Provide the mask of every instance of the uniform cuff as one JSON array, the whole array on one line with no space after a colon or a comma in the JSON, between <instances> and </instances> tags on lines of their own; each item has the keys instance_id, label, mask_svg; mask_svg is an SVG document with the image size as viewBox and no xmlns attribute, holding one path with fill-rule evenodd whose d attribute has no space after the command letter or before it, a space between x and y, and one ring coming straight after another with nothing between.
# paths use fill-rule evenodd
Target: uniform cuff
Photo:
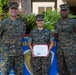
<instances>
[{"instance_id":1,"label":"uniform cuff","mask_svg":"<svg viewBox=\"0 0 76 75\"><path fill-rule=\"evenodd\" d=\"M50 38L50 41L53 41L55 37L51 37L53 38Z\"/></svg>"},{"instance_id":2,"label":"uniform cuff","mask_svg":"<svg viewBox=\"0 0 76 75\"><path fill-rule=\"evenodd\" d=\"M28 38L28 42L32 42L32 38Z\"/></svg>"}]
</instances>

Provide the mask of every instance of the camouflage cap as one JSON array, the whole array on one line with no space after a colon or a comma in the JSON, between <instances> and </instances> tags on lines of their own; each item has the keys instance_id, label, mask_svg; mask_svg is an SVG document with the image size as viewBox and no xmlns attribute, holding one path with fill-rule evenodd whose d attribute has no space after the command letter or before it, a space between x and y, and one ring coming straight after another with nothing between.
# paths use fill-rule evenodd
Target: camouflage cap
<instances>
[{"instance_id":1,"label":"camouflage cap","mask_svg":"<svg viewBox=\"0 0 76 75\"><path fill-rule=\"evenodd\" d=\"M17 2L10 2L9 4L9 8L16 8L17 9L19 5Z\"/></svg>"},{"instance_id":2,"label":"camouflage cap","mask_svg":"<svg viewBox=\"0 0 76 75\"><path fill-rule=\"evenodd\" d=\"M36 14L36 18L37 22L39 20L44 20L44 15L42 14L38 14L37 16Z\"/></svg>"},{"instance_id":3,"label":"camouflage cap","mask_svg":"<svg viewBox=\"0 0 76 75\"><path fill-rule=\"evenodd\" d=\"M69 10L69 6L66 4L61 4L60 6L60 10Z\"/></svg>"}]
</instances>

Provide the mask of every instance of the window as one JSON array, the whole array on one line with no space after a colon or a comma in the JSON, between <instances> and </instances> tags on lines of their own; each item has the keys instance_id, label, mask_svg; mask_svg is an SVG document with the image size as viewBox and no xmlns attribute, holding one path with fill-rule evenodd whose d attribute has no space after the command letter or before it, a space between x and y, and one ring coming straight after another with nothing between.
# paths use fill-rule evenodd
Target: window
<instances>
[{"instance_id":1,"label":"window","mask_svg":"<svg viewBox=\"0 0 76 75\"><path fill-rule=\"evenodd\" d=\"M38 9L38 13L41 14L45 11L45 8L43 7L39 7Z\"/></svg>"},{"instance_id":2,"label":"window","mask_svg":"<svg viewBox=\"0 0 76 75\"><path fill-rule=\"evenodd\" d=\"M38 7L38 13L41 14L44 12L52 10L52 7Z\"/></svg>"},{"instance_id":3,"label":"window","mask_svg":"<svg viewBox=\"0 0 76 75\"><path fill-rule=\"evenodd\" d=\"M52 9L52 7L46 7L46 11L51 11Z\"/></svg>"}]
</instances>

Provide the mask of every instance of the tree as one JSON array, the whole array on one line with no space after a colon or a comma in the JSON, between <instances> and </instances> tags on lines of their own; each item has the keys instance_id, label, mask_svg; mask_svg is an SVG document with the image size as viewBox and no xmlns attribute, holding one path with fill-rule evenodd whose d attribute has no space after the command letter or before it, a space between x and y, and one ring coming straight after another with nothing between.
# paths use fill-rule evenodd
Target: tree
<instances>
[{"instance_id":1,"label":"tree","mask_svg":"<svg viewBox=\"0 0 76 75\"><path fill-rule=\"evenodd\" d=\"M22 10L21 8L23 15L25 14L28 14L29 13L30 15L31 11L31 0L21 0Z\"/></svg>"},{"instance_id":2,"label":"tree","mask_svg":"<svg viewBox=\"0 0 76 75\"><path fill-rule=\"evenodd\" d=\"M0 0L0 21L2 18L3 13L5 13L6 12L8 0Z\"/></svg>"}]
</instances>

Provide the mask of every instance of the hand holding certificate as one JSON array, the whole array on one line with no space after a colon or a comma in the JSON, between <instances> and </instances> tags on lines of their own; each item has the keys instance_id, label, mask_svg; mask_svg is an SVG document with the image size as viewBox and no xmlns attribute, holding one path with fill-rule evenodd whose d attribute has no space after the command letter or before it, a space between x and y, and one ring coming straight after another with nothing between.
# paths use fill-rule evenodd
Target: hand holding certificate
<instances>
[{"instance_id":1,"label":"hand holding certificate","mask_svg":"<svg viewBox=\"0 0 76 75\"><path fill-rule=\"evenodd\" d=\"M48 45L34 45L33 47L33 51L32 56L35 57L44 57L48 56L48 51L49 53L48 49Z\"/></svg>"}]
</instances>

